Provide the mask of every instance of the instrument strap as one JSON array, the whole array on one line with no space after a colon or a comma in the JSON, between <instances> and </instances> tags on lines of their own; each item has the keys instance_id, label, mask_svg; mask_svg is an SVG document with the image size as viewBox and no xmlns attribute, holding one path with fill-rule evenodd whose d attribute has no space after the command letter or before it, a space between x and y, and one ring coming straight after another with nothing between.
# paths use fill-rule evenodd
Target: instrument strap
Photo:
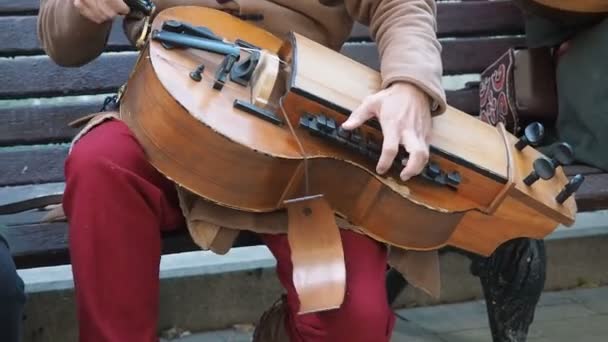
<instances>
[{"instance_id":1,"label":"instrument strap","mask_svg":"<svg viewBox=\"0 0 608 342\"><path fill-rule=\"evenodd\" d=\"M298 313L303 314L339 308L343 302L345 296L346 282L346 268L340 231L337 225L334 213L325 197L317 195L285 201L288 215L288 239L290 247L293 270L292 278L294 286L298 294L300 304Z\"/></svg>"}]
</instances>

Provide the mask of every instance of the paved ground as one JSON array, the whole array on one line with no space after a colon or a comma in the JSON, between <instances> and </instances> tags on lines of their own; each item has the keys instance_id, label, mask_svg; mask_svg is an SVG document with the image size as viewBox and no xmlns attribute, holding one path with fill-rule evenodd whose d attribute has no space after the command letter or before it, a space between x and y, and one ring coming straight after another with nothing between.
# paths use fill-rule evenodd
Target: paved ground
<instances>
[{"instance_id":1,"label":"paved ground","mask_svg":"<svg viewBox=\"0 0 608 342\"><path fill-rule=\"evenodd\" d=\"M529 342L599 342L608 341L608 287L583 289L547 293L543 294L529 338ZM392 342L487 342L491 341L486 318L484 301L467 303L398 310L398 321ZM244 326L231 330L190 335L171 341L184 342L243 342L250 341L250 327Z\"/></svg>"}]
</instances>

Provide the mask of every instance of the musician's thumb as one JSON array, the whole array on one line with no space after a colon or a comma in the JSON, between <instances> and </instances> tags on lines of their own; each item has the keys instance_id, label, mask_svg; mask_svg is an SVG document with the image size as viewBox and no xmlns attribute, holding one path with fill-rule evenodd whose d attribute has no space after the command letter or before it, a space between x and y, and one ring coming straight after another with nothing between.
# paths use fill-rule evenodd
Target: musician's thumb
<instances>
[{"instance_id":1,"label":"musician's thumb","mask_svg":"<svg viewBox=\"0 0 608 342\"><path fill-rule=\"evenodd\" d=\"M373 103L370 101L365 101L351 113L349 117L341 126L344 130L351 130L356 128L360 126L368 120L374 116L371 105Z\"/></svg>"}]
</instances>

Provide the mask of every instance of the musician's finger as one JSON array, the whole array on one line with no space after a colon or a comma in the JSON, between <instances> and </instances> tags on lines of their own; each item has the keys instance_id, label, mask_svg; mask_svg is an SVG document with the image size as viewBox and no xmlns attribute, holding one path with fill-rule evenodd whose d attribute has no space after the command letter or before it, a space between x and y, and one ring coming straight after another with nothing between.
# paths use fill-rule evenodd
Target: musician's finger
<instances>
[{"instance_id":1,"label":"musician's finger","mask_svg":"<svg viewBox=\"0 0 608 342\"><path fill-rule=\"evenodd\" d=\"M95 23L100 24L104 21L103 17L99 15L99 13L95 11L85 3L79 0L75 0L74 2L74 6L78 9L82 16L83 16Z\"/></svg>"},{"instance_id":2,"label":"musician's finger","mask_svg":"<svg viewBox=\"0 0 608 342\"><path fill-rule=\"evenodd\" d=\"M376 171L380 174L383 174L389 170L393 163L398 152L399 148L399 143L400 141L398 131L394 125L386 125L386 128L383 127L383 139L381 156L380 156Z\"/></svg>"},{"instance_id":3,"label":"musician's finger","mask_svg":"<svg viewBox=\"0 0 608 342\"><path fill-rule=\"evenodd\" d=\"M124 15L128 14L130 11L130 9L124 1L125 0L111 0L110 4L112 8L116 13Z\"/></svg>"},{"instance_id":4,"label":"musician's finger","mask_svg":"<svg viewBox=\"0 0 608 342\"><path fill-rule=\"evenodd\" d=\"M100 17L102 17L104 22L108 21L112 19L118 15L118 13L110 6L112 6L110 2L104 1L97 1L96 4L97 4L97 8L96 8L99 13Z\"/></svg>"},{"instance_id":5,"label":"musician's finger","mask_svg":"<svg viewBox=\"0 0 608 342\"><path fill-rule=\"evenodd\" d=\"M409 155L405 168L401 172L400 176L403 181L406 181L415 176L421 173L428 162L429 158L429 147L425 140L421 137L417 137L414 133L405 133L403 139L404 144Z\"/></svg>"},{"instance_id":6,"label":"musician's finger","mask_svg":"<svg viewBox=\"0 0 608 342\"><path fill-rule=\"evenodd\" d=\"M372 101L368 99L365 101L350 114L348 119L341 125L343 129L350 130L355 129L361 125L374 116L374 112L372 110Z\"/></svg>"}]
</instances>

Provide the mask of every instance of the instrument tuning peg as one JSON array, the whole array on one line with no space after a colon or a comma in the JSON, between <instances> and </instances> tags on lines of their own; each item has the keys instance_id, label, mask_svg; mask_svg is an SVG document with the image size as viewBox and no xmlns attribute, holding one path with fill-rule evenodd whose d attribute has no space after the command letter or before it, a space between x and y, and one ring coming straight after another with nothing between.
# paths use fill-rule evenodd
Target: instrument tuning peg
<instances>
[{"instance_id":1,"label":"instrument tuning peg","mask_svg":"<svg viewBox=\"0 0 608 342\"><path fill-rule=\"evenodd\" d=\"M560 165L567 165L571 164L574 160L574 151L572 147L567 142L563 142L556 145L553 149L553 156L552 160L556 167Z\"/></svg>"},{"instance_id":2,"label":"instrument tuning peg","mask_svg":"<svg viewBox=\"0 0 608 342\"><path fill-rule=\"evenodd\" d=\"M533 170L523 181L526 185L530 186L539 179L541 178L545 180L551 179L555 174L555 168L553 162L547 158L542 157L535 160L533 164Z\"/></svg>"},{"instance_id":3,"label":"instrument tuning peg","mask_svg":"<svg viewBox=\"0 0 608 342\"><path fill-rule=\"evenodd\" d=\"M573 194L578 190L584 181L584 175L578 174L570 179L570 180L556 197L556 201L560 204L562 204Z\"/></svg>"},{"instance_id":4,"label":"instrument tuning peg","mask_svg":"<svg viewBox=\"0 0 608 342\"><path fill-rule=\"evenodd\" d=\"M544 127L540 122L535 122L528 125L524 130L524 134L515 145L517 150L521 150L528 145L536 146L541 142L544 137Z\"/></svg>"},{"instance_id":5,"label":"instrument tuning peg","mask_svg":"<svg viewBox=\"0 0 608 342\"><path fill-rule=\"evenodd\" d=\"M205 66L204 64L200 64L196 69L189 74L191 79L197 82L200 82L202 79L202 74L205 68Z\"/></svg>"}]
</instances>

